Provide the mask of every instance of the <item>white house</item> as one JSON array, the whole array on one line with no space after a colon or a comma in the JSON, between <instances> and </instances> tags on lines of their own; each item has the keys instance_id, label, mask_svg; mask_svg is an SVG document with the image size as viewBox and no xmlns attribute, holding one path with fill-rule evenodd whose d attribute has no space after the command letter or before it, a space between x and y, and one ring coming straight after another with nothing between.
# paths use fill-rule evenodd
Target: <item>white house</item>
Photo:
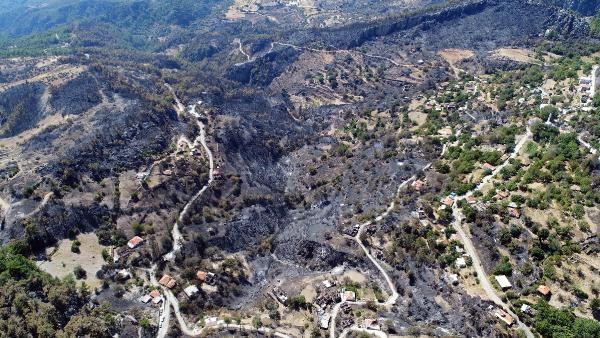
<instances>
[{"instance_id":1,"label":"white house","mask_svg":"<svg viewBox=\"0 0 600 338\"><path fill-rule=\"evenodd\" d=\"M199 289L194 285L188 285L184 290L185 294L189 297L191 297L195 294L199 292Z\"/></svg>"},{"instance_id":2,"label":"white house","mask_svg":"<svg viewBox=\"0 0 600 338\"><path fill-rule=\"evenodd\" d=\"M504 275L497 275L499 276L495 276L495 278L498 283L503 290L507 289L512 288L512 286L510 282L506 276Z\"/></svg>"}]
</instances>

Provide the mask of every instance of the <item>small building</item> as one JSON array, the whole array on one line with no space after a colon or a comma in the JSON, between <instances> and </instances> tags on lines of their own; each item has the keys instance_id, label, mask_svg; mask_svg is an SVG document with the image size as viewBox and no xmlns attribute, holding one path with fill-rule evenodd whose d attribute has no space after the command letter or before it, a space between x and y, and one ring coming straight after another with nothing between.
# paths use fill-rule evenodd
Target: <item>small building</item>
<instances>
[{"instance_id":1,"label":"small building","mask_svg":"<svg viewBox=\"0 0 600 338\"><path fill-rule=\"evenodd\" d=\"M466 261L464 257L458 257L456 260L456 267L461 268L465 268L467 266Z\"/></svg>"},{"instance_id":2,"label":"small building","mask_svg":"<svg viewBox=\"0 0 600 338\"><path fill-rule=\"evenodd\" d=\"M454 203L454 200L450 197L449 196L445 198L441 201L443 205L445 205L447 207L452 207Z\"/></svg>"},{"instance_id":3,"label":"small building","mask_svg":"<svg viewBox=\"0 0 600 338\"><path fill-rule=\"evenodd\" d=\"M168 288L171 289L176 286L176 280L170 276L166 274L159 280L159 284L163 285L163 286Z\"/></svg>"},{"instance_id":4,"label":"small building","mask_svg":"<svg viewBox=\"0 0 600 338\"><path fill-rule=\"evenodd\" d=\"M373 330L380 331L381 328L376 319L366 318L363 323L363 327L368 330Z\"/></svg>"},{"instance_id":5,"label":"small building","mask_svg":"<svg viewBox=\"0 0 600 338\"><path fill-rule=\"evenodd\" d=\"M149 303L152 299L153 298L149 295L145 295L139 298L140 302L144 303L145 304Z\"/></svg>"},{"instance_id":6,"label":"small building","mask_svg":"<svg viewBox=\"0 0 600 338\"><path fill-rule=\"evenodd\" d=\"M160 291L159 291L155 289L156 290L152 290L149 294L153 299L161 296Z\"/></svg>"},{"instance_id":7,"label":"small building","mask_svg":"<svg viewBox=\"0 0 600 338\"><path fill-rule=\"evenodd\" d=\"M448 274L447 277L447 282L452 285L458 285L459 281L458 276L457 274Z\"/></svg>"},{"instance_id":8,"label":"small building","mask_svg":"<svg viewBox=\"0 0 600 338\"><path fill-rule=\"evenodd\" d=\"M483 164L483 169L485 170L494 171L496 169L495 166L491 165L491 164L486 162L486 163Z\"/></svg>"},{"instance_id":9,"label":"small building","mask_svg":"<svg viewBox=\"0 0 600 338\"><path fill-rule=\"evenodd\" d=\"M133 249L139 246L144 243L142 242L144 241L141 237L137 236L135 236L129 240L127 244L127 246L131 249Z\"/></svg>"},{"instance_id":10,"label":"small building","mask_svg":"<svg viewBox=\"0 0 600 338\"><path fill-rule=\"evenodd\" d=\"M507 313L501 309L496 309L494 312L495 316L505 323L509 326L513 326L512 325L514 322L514 318Z\"/></svg>"},{"instance_id":11,"label":"small building","mask_svg":"<svg viewBox=\"0 0 600 338\"><path fill-rule=\"evenodd\" d=\"M425 183L422 180L418 179L414 181L413 182L411 185L416 191L420 191L423 187Z\"/></svg>"},{"instance_id":12,"label":"small building","mask_svg":"<svg viewBox=\"0 0 600 338\"><path fill-rule=\"evenodd\" d=\"M497 275L499 276L495 276L495 278L502 290L504 290L512 288L512 285L508 279L505 275Z\"/></svg>"},{"instance_id":13,"label":"small building","mask_svg":"<svg viewBox=\"0 0 600 338\"><path fill-rule=\"evenodd\" d=\"M203 271L198 271L196 275L198 280L202 283L204 283L206 280L207 276L207 272Z\"/></svg>"},{"instance_id":14,"label":"small building","mask_svg":"<svg viewBox=\"0 0 600 338\"><path fill-rule=\"evenodd\" d=\"M328 280L323 280L322 283L325 288L329 288L333 286L333 284Z\"/></svg>"},{"instance_id":15,"label":"small building","mask_svg":"<svg viewBox=\"0 0 600 338\"><path fill-rule=\"evenodd\" d=\"M509 197L509 193L506 191L499 191L495 196L496 199L499 200L503 200Z\"/></svg>"},{"instance_id":16,"label":"small building","mask_svg":"<svg viewBox=\"0 0 600 338\"><path fill-rule=\"evenodd\" d=\"M545 297L547 297L551 295L551 291L549 287L545 285L539 285L539 287L537 289L538 293L541 295Z\"/></svg>"},{"instance_id":17,"label":"small building","mask_svg":"<svg viewBox=\"0 0 600 338\"><path fill-rule=\"evenodd\" d=\"M323 314L322 314L319 319L320 327L323 329L328 329L331 317L331 314L327 312Z\"/></svg>"},{"instance_id":18,"label":"small building","mask_svg":"<svg viewBox=\"0 0 600 338\"><path fill-rule=\"evenodd\" d=\"M131 273L126 269L122 269L117 272L117 280L124 281L131 278Z\"/></svg>"},{"instance_id":19,"label":"small building","mask_svg":"<svg viewBox=\"0 0 600 338\"><path fill-rule=\"evenodd\" d=\"M521 309L522 312L530 315L534 315L535 313L535 312L531 307L531 306L527 304L523 304L520 309Z\"/></svg>"},{"instance_id":20,"label":"small building","mask_svg":"<svg viewBox=\"0 0 600 338\"><path fill-rule=\"evenodd\" d=\"M158 290L152 290L148 296L150 296L152 299L152 303L154 304L158 304L162 302L163 300L163 298Z\"/></svg>"},{"instance_id":21,"label":"small building","mask_svg":"<svg viewBox=\"0 0 600 338\"><path fill-rule=\"evenodd\" d=\"M356 300L356 295L354 291L346 290L347 291L343 291L341 297L343 302L344 301L351 301L351 302Z\"/></svg>"},{"instance_id":22,"label":"small building","mask_svg":"<svg viewBox=\"0 0 600 338\"><path fill-rule=\"evenodd\" d=\"M477 203L477 199L473 196L469 195L471 196L466 197L466 200L468 204L472 205L476 203Z\"/></svg>"},{"instance_id":23,"label":"small building","mask_svg":"<svg viewBox=\"0 0 600 338\"><path fill-rule=\"evenodd\" d=\"M518 208L514 208L510 207L508 209L509 216L515 218L520 218L521 214L520 215L520 210Z\"/></svg>"},{"instance_id":24,"label":"small building","mask_svg":"<svg viewBox=\"0 0 600 338\"><path fill-rule=\"evenodd\" d=\"M193 296L197 293L199 292L199 290L196 285L190 285L185 288L184 287L184 292L188 297L192 297Z\"/></svg>"}]
</instances>

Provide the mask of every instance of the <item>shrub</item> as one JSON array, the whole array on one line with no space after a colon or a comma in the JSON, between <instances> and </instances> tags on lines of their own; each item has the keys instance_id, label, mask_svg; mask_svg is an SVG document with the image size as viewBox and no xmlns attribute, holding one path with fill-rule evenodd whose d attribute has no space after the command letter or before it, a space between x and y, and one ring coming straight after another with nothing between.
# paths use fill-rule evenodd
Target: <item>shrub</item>
<instances>
[{"instance_id":1,"label":"shrub","mask_svg":"<svg viewBox=\"0 0 600 338\"><path fill-rule=\"evenodd\" d=\"M74 271L73 269L74 274L77 279L84 279L87 277L87 273L86 272L81 266L77 265L76 267L75 265Z\"/></svg>"}]
</instances>

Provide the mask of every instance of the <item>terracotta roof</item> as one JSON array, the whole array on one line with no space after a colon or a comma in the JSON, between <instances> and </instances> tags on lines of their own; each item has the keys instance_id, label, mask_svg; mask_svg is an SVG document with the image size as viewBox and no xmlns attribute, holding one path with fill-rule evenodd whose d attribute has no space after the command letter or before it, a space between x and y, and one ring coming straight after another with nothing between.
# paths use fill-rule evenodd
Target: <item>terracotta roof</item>
<instances>
[{"instance_id":1,"label":"terracotta roof","mask_svg":"<svg viewBox=\"0 0 600 338\"><path fill-rule=\"evenodd\" d=\"M442 202L443 204L449 207L453 205L454 201L452 198L448 197L447 197L442 200Z\"/></svg>"},{"instance_id":2,"label":"terracotta roof","mask_svg":"<svg viewBox=\"0 0 600 338\"><path fill-rule=\"evenodd\" d=\"M143 241L143 239L142 238L138 236L135 236L129 240L127 245L131 248L134 248L140 245Z\"/></svg>"},{"instance_id":3,"label":"terracotta roof","mask_svg":"<svg viewBox=\"0 0 600 338\"><path fill-rule=\"evenodd\" d=\"M207 272L203 271L198 271L197 274L197 278L202 282L204 282L205 281L207 276Z\"/></svg>"},{"instance_id":4,"label":"terracotta roof","mask_svg":"<svg viewBox=\"0 0 600 338\"><path fill-rule=\"evenodd\" d=\"M175 287L176 283L177 282L173 279L172 279L167 283L166 287L170 289L174 287Z\"/></svg>"},{"instance_id":5,"label":"terracotta roof","mask_svg":"<svg viewBox=\"0 0 600 338\"><path fill-rule=\"evenodd\" d=\"M550 294L551 291L549 287L545 285L540 285L537 290L539 293L545 296L549 294Z\"/></svg>"},{"instance_id":6,"label":"terracotta roof","mask_svg":"<svg viewBox=\"0 0 600 338\"><path fill-rule=\"evenodd\" d=\"M149 295L153 298L160 297L161 295L159 291L157 290L152 290Z\"/></svg>"},{"instance_id":7,"label":"terracotta roof","mask_svg":"<svg viewBox=\"0 0 600 338\"><path fill-rule=\"evenodd\" d=\"M495 313L496 316L503 321L509 326L513 324L514 320L514 318L504 311L500 309L497 309Z\"/></svg>"},{"instance_id":8,"label":"terracotta roof","mask_svg":"<svg viewBox=\"0 0 600 338\"><path fill-rule=\"evenodd\" d=\"M504 199L508 197L509 195L509 193L505 191L499 191L498 193L497 191L496 198L499 199Z\"/></svg>"},{"instance_id":9,"label":"terracotta roof","mask_svg":"<svg viewBox=\"0 0 600 338\"><path fill-rule=\"evenodd\" d=\"M495 170L495 166L492 165L486 162L486 163L483 164L483 168L489 170L493 170L491 171Z\"/></svg>"},{"instance_id":10,"label":"terracotta roof","mask_svg":"<svg viewBox=\"0 0 600 338\"><path fill-rule=\"evenodd\" d=\"M168 285L175 280L170 276L166 274L159 280L159 284L160 284L166 287L170 288L173 287Z\"/></svg>"},{"instance_id":11,"label":"terracotta roof","mask_svg":"<svg viewBox=\"0 0 600 338\"><path fill-rule=\"evenodd\" d=\"M417 191L421 190L424 185L424 182L420 180L417 180L413 182L412 185Z\"/></svg>"}]
</instances>

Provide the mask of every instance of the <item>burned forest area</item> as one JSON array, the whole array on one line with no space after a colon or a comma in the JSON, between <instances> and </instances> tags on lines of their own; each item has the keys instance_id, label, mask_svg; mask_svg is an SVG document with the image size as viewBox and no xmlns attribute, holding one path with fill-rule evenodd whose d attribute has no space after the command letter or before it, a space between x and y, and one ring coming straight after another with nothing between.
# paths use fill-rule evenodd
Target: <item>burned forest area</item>
<instances>
[{"instance_id":1,"label":"burned forest area","mask_svg":"<svg viewBox=\"0 0 600 338\"><path fill-rule=\"evenodd\" d=\"M508 337L600 338L600 267L598 229L600 222L600 3L589 0L294 0L110 0L0 0L0 337Z\"/></svg>"}]
</instances>

